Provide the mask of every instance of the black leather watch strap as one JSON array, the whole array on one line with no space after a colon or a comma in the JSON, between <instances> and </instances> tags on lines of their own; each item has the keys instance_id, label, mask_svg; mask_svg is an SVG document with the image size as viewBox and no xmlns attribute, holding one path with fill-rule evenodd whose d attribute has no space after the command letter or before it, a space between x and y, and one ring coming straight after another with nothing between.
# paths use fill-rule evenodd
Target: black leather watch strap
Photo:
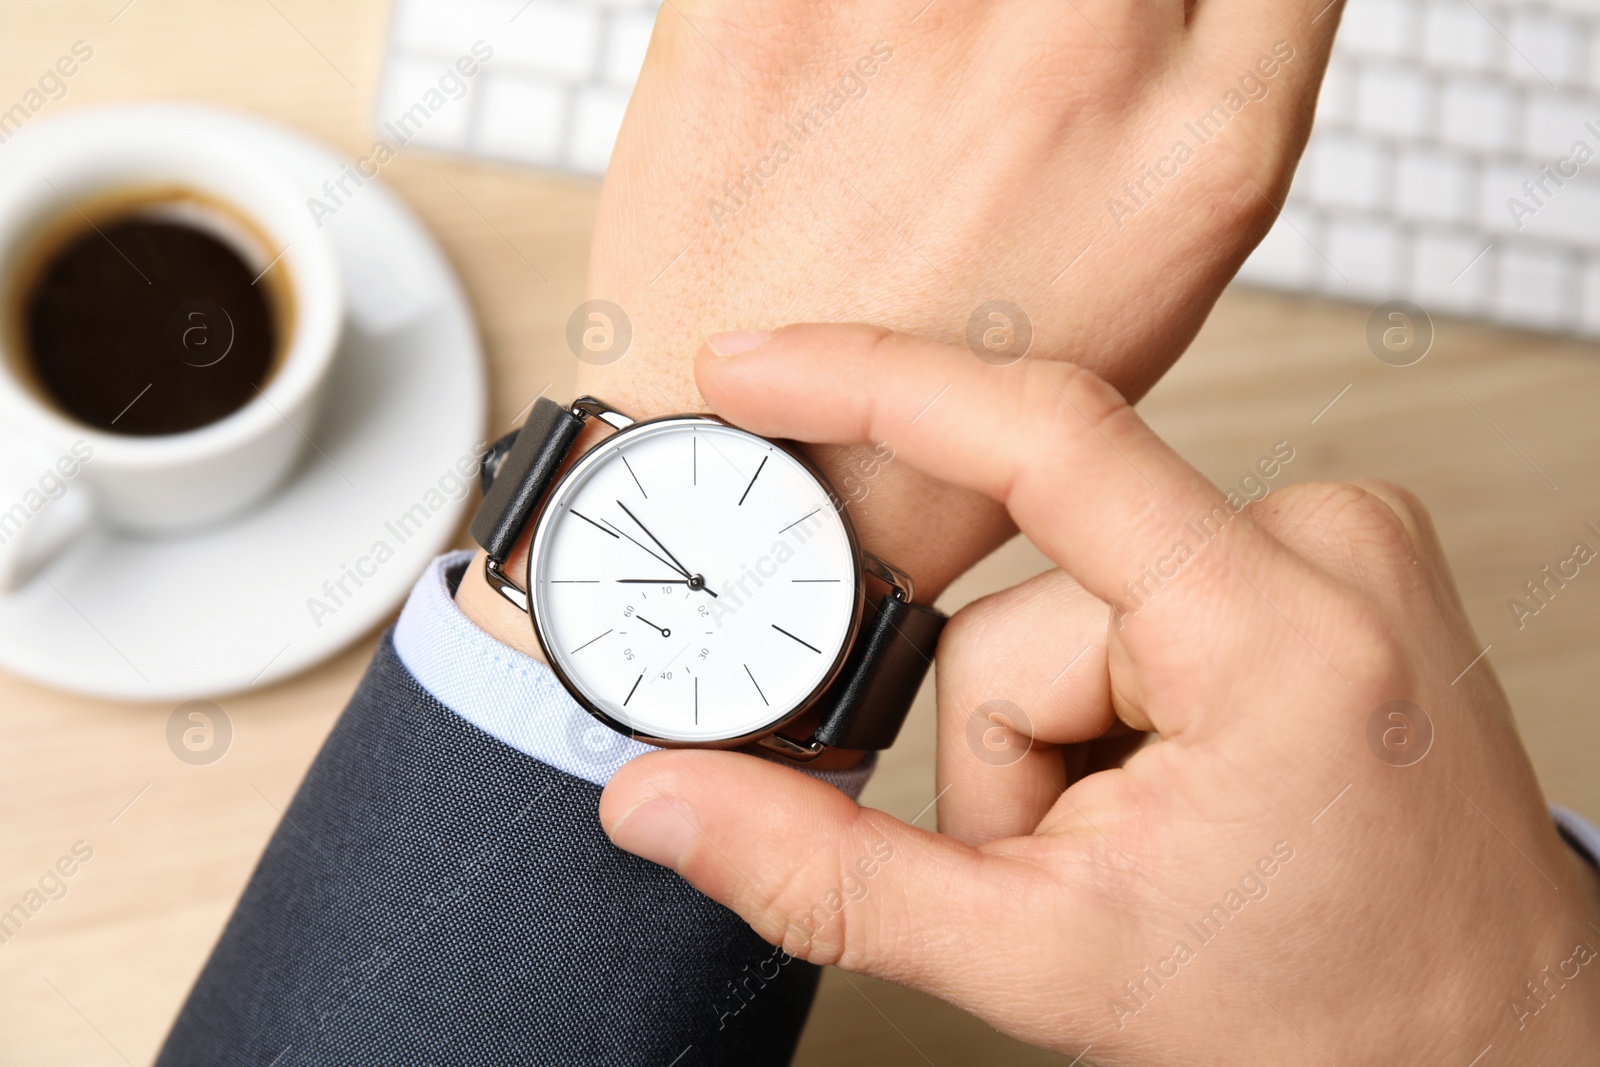
<instances>
[{"instance_id":1,"label":"black leather watch strap","mask_svg":"<svg viewBox=\"0 0 1600 1067\"><path fill-rule=\"evenodd\" d=\"M553 401L541 398L535 403L521 430L497 442L484 462L483 479L486 487L483 499L470 524L471 535L496 563L503 563L554 480L583 425L583 420Z\"/></svg>"},{"instance_id":2,"label":"black leather watch strap","mask_svg":"<svg viewBox=\"0 0 1600 1067\"><path fill-rule=\"evenodd\" d=\"M885 749L892 745L932 662L939 636L948 617L934 609L887 595L881 600L875 615L865 623L839 677L821 699L829 709L812 738L832 747L865 750Z\"/></svg>"}]
</instances>

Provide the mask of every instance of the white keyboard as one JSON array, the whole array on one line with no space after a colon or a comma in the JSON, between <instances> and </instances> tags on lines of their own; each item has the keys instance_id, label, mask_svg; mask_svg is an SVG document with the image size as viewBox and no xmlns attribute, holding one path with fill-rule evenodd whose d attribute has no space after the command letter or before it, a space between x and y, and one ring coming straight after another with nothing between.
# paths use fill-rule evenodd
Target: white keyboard
<instances>
[{"instance_id":1,"label":"white keyboard","mask_svg":"<svg viewBox=\"0 0 1600 1067\"><path fill-rule=\"evenodd\" d=\"M394 0L387 62L376 115L377 135L397 149L399 140L429 148L598 176L603 175L652 31L657 0ZM471 48L480 40L493 51L488 61L477 63ZM450 78L455 63L465 55L472 77ZM457 99L456 80L465 85Z\"/></svg>"},{"instance_id":2,"label":"white keyboard","mask_svg":"<svg viewBox=\"0 0 1600 1067\"><path fill-rule=\"evenodd\" d=\"M1348 0L1308 151L1278 223L1239 274L1244 283L1372 303L1406 297L1435 313L1487 318L1516 325L1600 336L1600 0ZM597 176L603 173L650 35L658 0L395 0L389 57L378 109L379 135L394 142L384 123L425 147ZM415 107L478 39L493 47L493 55L466 84L465 94L423 117ZM1557 169L1581 141L1596 157L1559 185L1540 168Z\"/></svg>"},{"instance_id":3,"label":"white keyboard","mask_svg":"<svg viewBox=\"0 0 1600 1067\"><path fill-rule=\"evenodd\" d=\"M1239 275L1247 283L1372 303L1406 297L1431 312L1478 317L1539 329L1600 335L1600 0L1542 0L1517 4L1484 0L1348 0L1320 101L1315 131L1279 221ZM1580 167L1573 151L1579 141L1594 158Z\"/></svg>"}]
</instances>

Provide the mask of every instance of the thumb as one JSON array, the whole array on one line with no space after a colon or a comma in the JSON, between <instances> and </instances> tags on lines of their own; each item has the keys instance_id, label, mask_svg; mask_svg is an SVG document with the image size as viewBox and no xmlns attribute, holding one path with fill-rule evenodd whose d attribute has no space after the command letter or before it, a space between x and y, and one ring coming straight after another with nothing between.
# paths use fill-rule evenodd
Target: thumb
<instances>
[{"instance_id":1,"label":"thumb","mask_svg":"<svg viewBox=\"0 0 1600 1067\"><path fill-rule=\"evenodd\" d=\"M974 936L995 891L993 867L1013 865L855 803L831 785L764 760L735 752L688 750L647 754L621 767L604 791L598 811L604 828L616 846L676 871L699 890L740 915L758 934L794 957L873 975L950 996L944 976L973 977L968 954L982 942Z\"/></svg>"}]
</instances>

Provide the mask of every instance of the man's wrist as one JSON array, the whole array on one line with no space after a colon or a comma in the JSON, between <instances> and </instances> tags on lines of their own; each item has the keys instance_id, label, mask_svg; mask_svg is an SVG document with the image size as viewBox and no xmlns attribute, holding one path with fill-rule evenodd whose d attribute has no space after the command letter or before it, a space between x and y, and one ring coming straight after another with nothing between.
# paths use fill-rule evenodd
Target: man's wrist
<instances>
[{"instance_id":1,"label":"man's wrist","mask_svg":"<svg viewBox=\"0 0 1600 1067\"><path fill-rule=\"evenodd\" d=\"M526 612L518 608L489 585L484 573L485 553L480 549L475 554L455 593L456 605L473 623L500 642L541 662L547 662Z\"/></svg>"}]
</instances>

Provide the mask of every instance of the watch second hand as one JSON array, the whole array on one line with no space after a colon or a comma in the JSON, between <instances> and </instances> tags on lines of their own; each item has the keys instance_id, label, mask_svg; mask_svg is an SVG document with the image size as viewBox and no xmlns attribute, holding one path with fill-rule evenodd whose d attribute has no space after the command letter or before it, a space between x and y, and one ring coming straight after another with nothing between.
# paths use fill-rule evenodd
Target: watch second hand
<instances>
[{"instance_id":1,"label":"watch second hand","mask_svg":"<svg viewBox=\"0 0 1600 1067\"><path fill-rule=\"evenodd\" d=\"M625 532L608 520L602 520L607 522L608 526L659 561L675 569L687 579L692 576L680 566L666 559Z\"/></svg>"},{"instance_id":2,"label":"watch second hand","mask_svg":"<svg viewBox=\"0 0 1600 1067\"><path fill-rule=\"evenodd\" d=\"M615 502L641 530L672 560L671 564L689 580L692 587L695 577L666 547L637 517L620 499ZM700 580L700 588L715 598L718 594L705 585L703 576Z\"/></svg>"},{"instance_id":3,"label":"watch second hand","mask_svg":"<svg viewBox=\"0 0 1600 1067\"><path fill-rule=\"evenodd\" d=\"M670 558L677 569L687 577L691 573L677 559L634 514L622 501L616 500L617 504L640 529Z\"/></svg>"}]
</instances>

